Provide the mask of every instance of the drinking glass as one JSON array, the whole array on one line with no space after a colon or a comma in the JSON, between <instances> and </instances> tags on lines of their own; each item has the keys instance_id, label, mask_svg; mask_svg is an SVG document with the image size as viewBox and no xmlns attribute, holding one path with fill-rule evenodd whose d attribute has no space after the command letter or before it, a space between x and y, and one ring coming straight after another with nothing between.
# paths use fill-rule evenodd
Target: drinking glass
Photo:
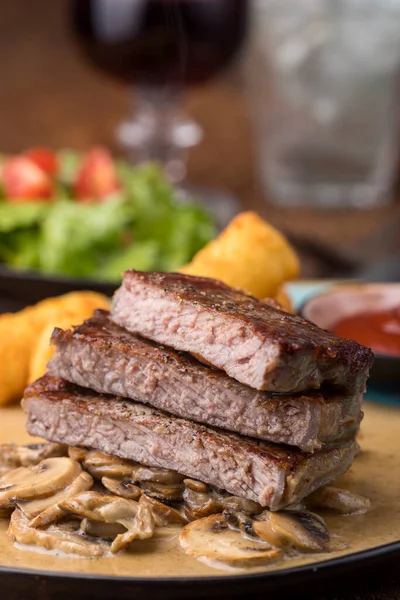
<instances>
[{"instance_id":1,"label":"drinking glass","mask_svg":"<svg viewBox=\"0 0 400 600\"><path fill-rule=\"evenodd\" d=\"M184 113L180 104L181 91L188 85L200 84L213 78L226 68L237 55L242 46L246 31L248 0L72 0L72 19L74 32L81 48L88 59L101 70L135 88L135 101L131 117L117 128L117 138L131 155L134 161L156 160L162 163L171 180L175 182L182 180L186 174L186 151L200 141L202 134L201 127Z\"/></svg>"},{"instance_id":2,"label":"drinking glass","mask_svg":"<svg viewBox=\"0 0 400 600\"><path fill-rule=\"evenodd\" d=\"M261 178L271 202L285 206L310 205L321 207L372 207L389 202L398 163L399 125L400 0L260 0L255 3L254 40L250 72L250 78Z\"/></svg>"}]
</instances>

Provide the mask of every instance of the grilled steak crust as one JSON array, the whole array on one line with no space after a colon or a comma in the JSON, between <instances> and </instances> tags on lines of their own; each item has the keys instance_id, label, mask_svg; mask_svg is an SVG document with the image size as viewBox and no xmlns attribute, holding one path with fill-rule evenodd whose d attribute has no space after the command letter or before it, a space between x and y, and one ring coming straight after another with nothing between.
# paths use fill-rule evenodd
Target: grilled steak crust
<instances>
[{"instance_id":1,"label":"grilled steak crust","mask_svg":"<svg viewBox=\"0 0 400 600\"><path fill-rule=\"evenodd\" d=\"M122 286L116 291L110 316L116 323L130 331L179 350L189 352L201 360L225 371L229 376L256 389L283 392L301 391L311 388L319 388L324 380L356 392L363 392L373 356L371 351L353 341L342 339L301 318L285 312L214 280L172 273L157 273L139 272L131 270L124 273Z\"/></svg>"},{"instance_id":2,"label":"grilled steak crust","mask_svg":"<svg viewBox=\"0 0 400 600\"><path fill-rule=\"evenodd\" d=\"M115 397L99 395L89 390L47 375L27 388L22 404L27 416L27 429L30 434L74 446L83 446L96 449L104 453L134 460L146 465L171 469L214 485L236 495L257 501L262 505L277 510L305 496L318 487L334 479L349 468L358 447L354 440L329 450L307 455L299 450L258 441L176 418L144 405Z\"/></svg>"},{"instance_id":3,"label":"grilled steak crust","mask_svg":"<svg viewBox=\"0 0 400 600\"><path fill-rule=\"evenodd\" d=\"M283 395L269 392L257 391L230 378L223 372L199 363L188 354L182 353L141 338L124 330L110 320L107 312L98 310L93 317L71 331L55 330L51 339L56 348L55 354L47 366L49 373L98 392L128 397L151 405L175 415L261 439L297 446L306 451L312 451L354 436L362 416L360 397L353 393L344 397L327 392L312 391L307 393L287 394Z\"/></svg>"}]
</instances>

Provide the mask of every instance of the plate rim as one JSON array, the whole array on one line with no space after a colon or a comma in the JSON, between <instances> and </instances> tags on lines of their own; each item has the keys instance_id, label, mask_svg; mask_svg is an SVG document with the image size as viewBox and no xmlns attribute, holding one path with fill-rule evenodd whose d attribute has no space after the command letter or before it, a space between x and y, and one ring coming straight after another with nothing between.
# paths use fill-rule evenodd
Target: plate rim
<instances>
[{"instance_id":1,"label":"plate rim","mask_svg":"<svg viewBox=\"0 0 400 600\"><path fill-rule=\"evenodd\" d=\"M279 583L283 580L290 585L293 579L304 579L304 575L311 574L318 577L327 576L336 569L344 570L348 567L363 567L366 563L383 559L391 559L400 554L400 540L355 552L314 563L265 572L232 574L230 575L170 577L163 576L143 577L120 576L103 574L85 573L70 571L58 571L35 569L20 567L9 567L0 565L0 576L9 574L56 579L86 580L100 582L116 582L155 587L159 585L175 585L179 586L196 584L205 586L228 583Z\"/></svg>"},{"instance_id":2,"label":"plate rim","mask_svg":"<svg viewBox=\"0 0 400 600\"><path fill-rule=\"evenodd\" d=\"M0 278L5 279L7 278L37 282L44 282L81 287L84 285L91 286L114 287L118 287L120 281L105 280L87 277L76 277L54 273L43 273L32 269L20 270L11 268L4 263L0 263Z\"/></svg>"}]
</instances>

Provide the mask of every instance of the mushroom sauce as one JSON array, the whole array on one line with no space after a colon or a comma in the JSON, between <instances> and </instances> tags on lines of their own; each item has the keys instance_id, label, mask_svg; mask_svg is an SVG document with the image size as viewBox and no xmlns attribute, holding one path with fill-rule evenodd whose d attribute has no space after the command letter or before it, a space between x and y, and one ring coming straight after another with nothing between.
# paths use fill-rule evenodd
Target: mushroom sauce
<instances>
[{"instance_id":1,"label":"mushroom sauce","mask_svg":"<svg viewBox=\"0 0 400 600\"><path fill-rule=\"evenodd\" d=\"M69 457L57 457L57 448L51 448L53 456L44 456L40 474L33 471L45 490L50 481L60 506L72 516L67 524L57 523L54 505L45 507L42 499L29 500L29 486L21 483L21 475L15 476L12 485L19 486L20 508L14 512L14 530L25 532L17 544L7 534L10 517L0 519L0 566L144 577L171 576L227 575L237 572L260 570L265 571L318 562L400 540L400 461L398 457L398 434L400 430L400 411L396 408L382 407L366 403L365 408L366 416L361 426L360 443L362 450L348 473L335 483L336 488L328 488L316 493L306 506L279 513L259 512L256 506L244 502L241 506L199 482L184 480L177 474L162 481L164 473L158 473L156 483L150 470L142 467L137 480L127 485L122 475L125 466L111 460L121 479L116 478L97 452L87 457L86 451L73 450ZM84 531L82 538L90 544L100 544L96 558L68 556L64 550L68 545L49 551L22 543L21 539L27 540L27 513L30 520L39 518L40 531L60 535L63 541L76 540L76 531ZM0 442L33 443L24 430L24 415L19 408L1 409ZM173 503L180 493L189 505L190 523L183 528L181 512L170 513L165 521L155 496L161 492ZM203 499L213 514L205 517ZM75 461L82 461L83 469L78 473ZM227 558L224 563L218 562L219 551ZM95 535L104 535L113 541L104 542ZM347 507L359 514L344 515ZM100 510L102 521L93 520ZM118 505L108 500L113 493ZM240 545L245 545L245 561ZM104 485L102 489L98 488L100 477ZM369 509L365 498L372 500ZM115 555L110 551L115 542ZM141 502L143 495L150 500ZM85 470L85 456L89 466Z\"/></svg>"}]
</instances>

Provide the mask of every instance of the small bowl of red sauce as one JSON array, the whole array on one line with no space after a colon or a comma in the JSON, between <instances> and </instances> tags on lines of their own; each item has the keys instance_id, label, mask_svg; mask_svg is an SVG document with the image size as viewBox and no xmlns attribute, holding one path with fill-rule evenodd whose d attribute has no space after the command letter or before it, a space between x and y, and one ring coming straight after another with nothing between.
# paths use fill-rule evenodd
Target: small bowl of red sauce
<instances>
[{"instance_id":1,"label":"small bowl of red sauce","mask_svg":"<svg viewBox=\"0 0 400 600\"><path fill-rule=\"evenodd\" d=\"M339 285L327 292L313 297L304 304L301 311L302 316L341 337L352 339L363 345L372 349L375 355L375 359L371 372L371 379L386 384L400 383L400 284L391 284L382 284Z\"/></svg>"}]
</instances>

